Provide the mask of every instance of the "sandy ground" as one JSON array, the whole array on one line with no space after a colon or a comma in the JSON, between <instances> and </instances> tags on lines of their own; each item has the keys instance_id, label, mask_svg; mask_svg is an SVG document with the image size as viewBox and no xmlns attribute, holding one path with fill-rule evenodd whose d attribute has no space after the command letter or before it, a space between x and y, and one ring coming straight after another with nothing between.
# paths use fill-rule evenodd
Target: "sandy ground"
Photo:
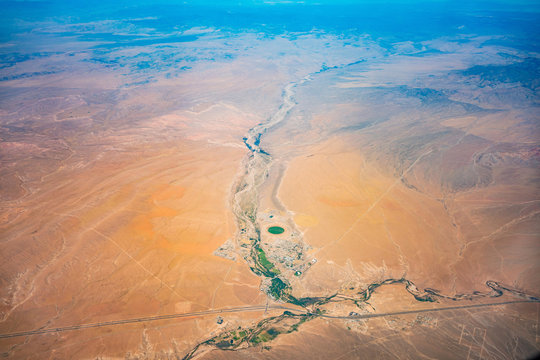
<instances>
[{"instance_id":1,"label":"sandy ground","mask_svg":"<svg viewBox=\"0 0 540 360\"><path fill-rule=\"evenodd\" d=\"M416 87L398 87L386 78L398 68L405 81L423 81L417 60L390 59L374 70L339 67L358 59L358 49L322 38L299 37L295 42L280 37L258 42L252 33L233 41L233 46L256 42L256 47L229 61L201 64L177 77L158 77L146 85L125 87L127 74L76 61L71 73L10 81L1 89L11 96L3 100L1 112L0 175L0 334L177 313L186 313L240 306L258 306L273 302L260 289L261 281L240 257L233 261L212 255L217 248L236 235L237 230L231 208L231 193L247 152L242 140L247 132L277 110L285 84L313 74L311 79L294 90L296 105L284 122L267 131L260 146L274 157L268 177L259 194L259 210L283 212L288 235L296 226L309 248L305 257L317 259L312 267L291 282L294 297L324 296L386 279L406 277L420 289L432 288L450 296L488 291L485 282L492 279L537 296L540 287L538 173L537 127L532 109L500 105L504 111L487 111L499 103L482 103L484 91L470 88L486 111L469 110L461 103L431 98ZM500 307L393 316L367 320L316 319L269 343L233 352L209 351L201 355L208 359L277 359L436 358L493 359L525 358L539 349L538 304L513 304ZM219 325L218 314L0 339L0 351L3 357L20 359L107 358L181 358L196 345L225 330L247 327L282 310L227 313ZM379 288L362 310L382 313L453 305L453 301L417 302L400 284ZM332 313L343 315L360 310L347 302L327 306ZM458 86L443 76L428 78L432 88ZM465 54L458 62L441 62L442 71L453 70L472 60ZM337 65L329 72L318 72L325 63ZM63 67L74 60L58 59ZM386 86L369 88L384 80ZM376 56L376 49L361 54ZM456 92L454 98L469 94Z\"/></svg>"},{"instance_id":2,"label":"sandy ground","mask_svg":"<svg viewBox=\"0 0 540 360\"><path fill-rule=\"evenodd\" d=\"M12 332L45 326L62 326L160 314L179 313L238 305L264 304L265 300L258 288L258 279L243 265L212 256L214 249L233 235L235 228L227 207L227 196L244 151L235 148L189 142L183 146L178 144L151 149L146 153L132 148L128 160L120 155L101 160L83 170L60 171L47 179L54 187L43 184L44 191L17 203L24 210L3 227L3 271L18 274L4 289L3 332ZM94 347L87 334L71 333L60 336L65 340L56 339L53 347L35 337L36 346L25 346L17 356L26 356L23 351L40 352L46 357L54 349L57 357L77 344L78 356L85 354L85 347ZM129 350L129 337L116 332L102 340L104 349L112 349L119 355ZM183 331L192 331L194 336L202 336L191 323L177 329L179 341L190 341ZM25 224L38 217L39 224L29 229ZM21 338L7 342L17 348ZM28 268L28 260L32 258L35 266ZM215 319L203 319L209 323L215 323ZM100 330L91 333L101 334Z\"/></svg>"}]
</instances>

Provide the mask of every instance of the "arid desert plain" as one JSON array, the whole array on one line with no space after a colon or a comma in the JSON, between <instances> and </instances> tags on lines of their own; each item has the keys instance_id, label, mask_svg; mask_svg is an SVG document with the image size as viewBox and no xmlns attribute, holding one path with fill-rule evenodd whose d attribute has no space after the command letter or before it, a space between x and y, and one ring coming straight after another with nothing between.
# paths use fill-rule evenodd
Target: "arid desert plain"
<instances>
[{"instance_id":1,"label":"arid desert plain","mask_svg":"<svg viewBox=\"0 0 540 360\"><path fill-rule=\"evenodd\" d=\"M2 1L0 45L0 356L9 359L532 359L540 354L540 28L540 8L533 2L355 2L317 3L246 1L157 3L141 1L94 5L56 0L48 2Z\"/></svg>"}]
</instances>

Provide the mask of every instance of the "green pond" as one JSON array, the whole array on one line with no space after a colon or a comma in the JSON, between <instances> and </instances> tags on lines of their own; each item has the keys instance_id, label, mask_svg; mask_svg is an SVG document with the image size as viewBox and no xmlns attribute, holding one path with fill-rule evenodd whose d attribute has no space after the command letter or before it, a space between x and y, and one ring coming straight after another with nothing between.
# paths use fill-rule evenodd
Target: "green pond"
<instances>
[{"instance_id":1,"label":"green pond","mask_svg":"<svg viewBox=\"0 0 540 360\"><path fill-rule=\"evenodd\" d=\"M284 228L277 226L272 226L267 229L268 232L272 234L281 234L285 231Z\"/></svg>"}]
</instances>

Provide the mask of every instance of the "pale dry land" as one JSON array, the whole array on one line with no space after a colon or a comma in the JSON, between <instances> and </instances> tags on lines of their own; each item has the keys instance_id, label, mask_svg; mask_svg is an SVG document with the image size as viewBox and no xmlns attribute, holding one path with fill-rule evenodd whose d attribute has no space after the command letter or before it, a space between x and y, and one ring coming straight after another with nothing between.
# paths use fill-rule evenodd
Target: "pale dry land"
<instances>
[{"instance_id":1,"label":"pale dry land","mask_svg":"<svg viewBox=\"0 0 540 360\"><path fill-rule=\"evenodd\" d=\"M102 66L86 51L34 60L5 69L7 80L2 83L1 121L0 334L246 306L253 310L222 314L215 312L179 318L37 334L0 339L0 351L7 358L181 358L199 344L233 330L253 328L259 321L283 314L283 309L263 308L277 303L268 289L269 280L255 274L241 244L242 234L233 210L239 180L260 174L263 184L251 188L256 216L266 257L275 264L296 299L340 295L339 300L319 306L329 316L387 314L373 319L317 317L274 339L242 345L236 352L207 349L195 355L207 359L252 358L270 359L443 358L525 358L539 351L538 303L399 314L391 313L520 300L520 293L507 291L500 297L473 296L473 300L458 300L460 295L494 294L485 284L489 279L532 296L539 296L539 163L536 87L520 83L511 88L492 79L487 89L477 78L482 69L471 74L459 72L474 65L506 65L511 54L526 63L526 55L484 42L488 39L470 38L460 46L442 39L421 44L446 50L427 58L394 54L368 38L296 34L293 40L281 35L270 38L249 34L210 35L172 50L160 47L119 49L105 54L99 61L125 61L126 69ZM249 163L243 139L257 125L263 132L260 148L268 153L268 178L258 162ZM200 56L187 71L173 70L151 56L175 56L176 51ZM415 284L406 289L404 282L381 286L356 305L348 299L387 279L405 279ZM275 127L260 127L289 100L291 109ZM146 72L131 68L141 52L157 67ZM436 302L415 300L414 287L421 293L427 288L435 289ZM30 76L51 64L69 71ZM272 237L265 232L269 225L284 226L284 235ZM222 244L230 244L226 258L214 255ZM295 243L300 253L286 254L281 247ZM288 254L294 266L304 266L300 274L286 264ZM289 99L284 90L289 83L295 83ZM305 309L288 305L300 314Z\"/></svg>"},{"instance_id":2,"label":"pale dry land","mask_svg":"<svg viewBox=\"0 0 540 360\"><path fill-rule=\"evenodd\" d=\"M1 334L171 314L179 314L243 306L263 306L269 301L260 288L260 280L239 257L236 262L215 256L213 252L237 232L230 206L231 189L240 171L246 152L242 139L251 127L267 118L279 105L281 91L291 75L295 77L316 70L321 61L316 58L304 65L306 69L295 68L300 57L312 47L309 37L301 50L286 39L262 41L262 47L233 61L199 64L197 70L177 77L158 77L158 84L124 87L127 74L91 63L84 52L73 57L59 55L49 60L69 71L13 79L3 82L1 159L2 163L1 284ZM223 324L217 324L217 313L204 316L1 339L2 356L16 358L71 358L181 356L199 342L226 329L249 325L264 316L279 314L278 310L269 309L228 314ZM295 54L275 60L262 57L258 51L272 53L287 46L295 49ZM8 71L36 71L51 64L39 59L13 68Z\"/></svg>"},{"instance_id":3,"label":"pale dry land","mask_svg":"<svg viewBox=\"0 0 540 360\"><path fill-rule=\"evenodd\" d=\"M231 306L264 304L265 300L258 288L259 281L244 265L212 256L214 249L234 234L235 227L228 209L229 191L244 153L241 148L206 141L186 140L171 142L138 141L137 134L126 133L123 137L110 136L94 144L97 154L75 148L67 159L60 161L56 170L34 181L24 181L22 196L4 202L2 233L2 261L3 281L2 333L52 326L56 327L173 313L182 313ZM121 357L136 350L141 342L141 326L115 329L112 334L110 328L28 338L4 339L2 347L6 355L30 358L36 354L43 358L93 357L100 353ZM177 323L174 328L179 344L189 344L219 327L213 315L195 322L185 320ZM165 329L163 335L148 334L152 342L158 341L155 336L166 338L168 350L175 336L166 335ZM251 122L237 115L238 122ZM34 163L30 158L25 165L31 167ZM33 172L19 164L21 171Z\"/></svg>"},{"instance_id":4,"label":"pale dry land","mask_svg":"<svg viewBox=\"0 0 540 360\"><path fill-rule=\"evenodd\" d=\"M86 67L85 74L54 76L32 82L13 80L4 89L12 96L4 101L2 156L2 334L48 327L57 327L175 313L182 313L227 307L265 304L266 299L259 290L259 280L243 264L213 256L213 251L237 231L228 205L230 190L245 154L241 140L244 133L264 116L264 108L242 110L224 96L208 95L213 86L219 94L244 91L254 84L243 80L242 87L232 81L240 65L228 68L220 66L221 78L210 70L201 78L187 76L176 82L165 81L156 89L117 90L119 75L108 71L93 74ZM144 324L1 340L3 355L17 358L90 358L101 355L120 357L154 350L184 353L197 342L220 328L214 315L152 325L153 331L143 333ZM279 94L280 88L263 79L268 88L257 87L260 96L272 98L272 92ZM257 313L230 315L224 326L229 326L238 319L257 317ZM174 104L180 97L181 107Z\"/></svg>"},{"instance_id":5,"label":"pale dry land","mask_svg":"<svg viewBox=\"0 0 540 360\"><path fill-rule=\"evenodd\" d=\"M488 293L487 280L494 280L537 296L540 250L538 243L540 211L537 130L534 106L503 111L509 103L483 102L484 108L464 108L463 103L454 103L429 90L405 90L397 88L366 90L328 75L298 91L299 105L288 122L267 138L269 147L282 155L286 169L278 186L277 197L291 213L304 236L304 241L314 248L307 253L318 262L292 283L295 297L326 296L333 293L355 294L352 290L391 278L407 278L420 289L430 288L451 297L461 294ZM357 330L351 350L345 344L332 349L318 349L308 356L323 358L329 354L341 354L339 358L417 358L421 356L436 358L527 358L538 351L538 305L533 303L495 309L402 315L349 323L348 328ZM416 302L401 284L376 290L363 311L380 313L471 304L470 300L460 302L441 299L438 304ZM356 307L339 305L325 307L330 313L346 315ZM275 350L262 358L279 358L288 347L277 341ZM349 336L334 328L326 335L337 343ZM513 299L505 296L497 299L478 299L480 303ZM416 337L422 333L432 339L421 344ZM319 105L318 98L330 99L331 104ZM360 89L352 99L349 86ZM303 101L312 106L312 112L308 113ZM487 90L476 90L479 98ZM272 204L268 190L266 204ZM281 138L283 147L275 146ZM373 343L365 337L373 336Z\"/></svg>"}]
</instances>

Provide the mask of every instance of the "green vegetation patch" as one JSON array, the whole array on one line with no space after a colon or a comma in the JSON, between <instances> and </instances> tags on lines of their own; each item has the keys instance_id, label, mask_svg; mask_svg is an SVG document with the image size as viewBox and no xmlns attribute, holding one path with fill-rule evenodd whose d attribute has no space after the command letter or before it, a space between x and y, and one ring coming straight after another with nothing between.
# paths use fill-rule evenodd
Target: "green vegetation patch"
<instances>
[{"instance_id":1,"label":"green vegetation patch","mask_svg":"<svg viewBox=\"0 0 540 360\"><path fill-rule=\"evenodd\" d=\"M265 253L262 249L258 248L257 250L258 262L264 269L264 275L268 277L273 277L279 274L279 270L275 267L273 263L268 260Z\"/></svg>"},{"instance_id":2,"label":"green vegetation patch","mask_svg":"<svg viewBox=\"0 0 540 360\"><path fill-rule=\"evenodd\" d=\"M285 229L283 227L277 226L272 226L267 229L268 232L272 234L280 234L284 233Z\"/></svg>"},{"instance_id":3,"label":"green vegetation patch","mask_svg":"<svg viewBox=\"0 0 540 360\"><path fill-rule=\"evenodd\" d=\"M270 294L276 299L281 299L284 294L284 289L285 291L288 287L286 283L285 283L280 279L276 277L277 278L273 278L270 287Z\"/></svg>"},{"instance_id":4,"label":"green vegetation patch","mask_svg":"<svg viewBox=\"0 0 540 360\"><path fill-rule=\"evenodd\" d=\"M280 333L277 329L273 328L266 329L268 330L263 331L255 337L253 338L252 342L256 344L270 341L277 337Z\"/></svg>"},{"instance_id":5,"label":"green vegetation patch","mask_svg":"<svg viewBox=\"0 0 540 360\"><path fill-rule=\"evenodd\" d=\"M274 266L267 258L265 252L261 249L259 247L258 251L258 255L259 261L262 266L268 270L271 270Z\"/></svg>"}]
</instances>

